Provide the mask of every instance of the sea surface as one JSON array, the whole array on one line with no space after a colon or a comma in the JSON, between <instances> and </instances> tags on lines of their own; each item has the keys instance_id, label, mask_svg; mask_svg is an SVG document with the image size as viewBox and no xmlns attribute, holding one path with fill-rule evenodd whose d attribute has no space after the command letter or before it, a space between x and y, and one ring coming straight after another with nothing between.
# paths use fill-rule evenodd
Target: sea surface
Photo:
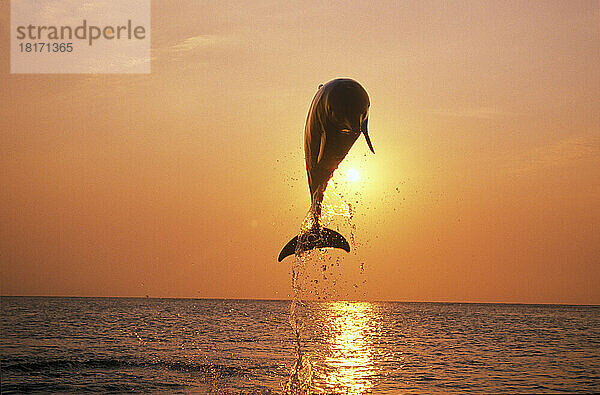
<instances>
[{"instance_id":1,"label":"sea surface","mask_svg":"<svg viewBox=\"0 0 600 395\"><path fill-rule=\"evenodd\" d=\"M78 393L91 391L121 393L170 393L185 392L208 393L280 393L290 378L293 365L298 358L294 332L290 323L290 301L104 298L1 297L2 324L1 345L1 393L45 392ZM311 393L473 393L600 392L600 308L586 306L421 303L311 302L296 305L296 316L300 326L300 353L308 358Z\"/></svg>"}]
</instances>

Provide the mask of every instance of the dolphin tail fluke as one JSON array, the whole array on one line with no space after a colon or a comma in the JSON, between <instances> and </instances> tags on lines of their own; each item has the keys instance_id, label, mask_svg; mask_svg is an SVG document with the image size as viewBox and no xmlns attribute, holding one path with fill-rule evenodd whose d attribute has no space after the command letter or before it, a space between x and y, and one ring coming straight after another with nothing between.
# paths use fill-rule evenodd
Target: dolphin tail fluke
<instances>
[{"instance_id":1,"label":"dolphin tail fluke","mask_svg":"<svg viewBox=\"0 0 600 395\"><path fill-rule=\"evenodd\" d=\"M299 237L297 236L296 236L290 240L283 248L280 253L278 258L278 262L280 262L285 258L288 256L292 255L295 253L298 242Z\"/></svg>"},{"instance_id":2,"label":"dolphin tail fluke","mask_svg":"<svg viewBox=\"0 0 600 395\"><path fill-rule=\"evenodd\" d=\"M308 251L317 248L338 248L350 253L350 247L348 242L342 235L335 231L327 228L314 228L307 232L293 238L284 246L279 255L278 260L280 263L286 257L294 254Z\"/></svg>"}]
</instances>

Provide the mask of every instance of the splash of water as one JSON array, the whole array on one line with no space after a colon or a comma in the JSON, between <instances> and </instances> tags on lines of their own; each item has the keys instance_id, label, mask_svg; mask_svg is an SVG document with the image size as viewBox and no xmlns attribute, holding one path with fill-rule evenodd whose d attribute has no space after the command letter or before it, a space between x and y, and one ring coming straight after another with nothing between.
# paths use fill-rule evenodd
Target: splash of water
<instances>
[{"instance_id":1,"label":"splash of water","mask_svg":"<svg viewBox=\"0 0 600 395\"><path fill-rule=\"evenodd\" d=\"M331 187L325 194L327 202L324 207L322 218L326 221L330 221L334 219L334 217L340 217L344 218L350 230L350 244L355 254L356 252L356 248L355 235L356 227L353 221L354 215L354 211L352 205L346 202L342 194L338 194ZM333 185L335 188L336 184L334 181Z\"/></svg>"},{"instance_id":2,"label":"splash of water","mask_svg":"<svg viewBox=\"0 0 600 395\"><path fill-rule=\"evenodd\" d=\"M306 268L306 264L313 264L310 253L302 253L303 249L301 243L307 242L300 237L292 267L292 279L293 297L290 309L289 321L294 334L296 360L290 370L290 375L286 383L282 385L282 394L310 394L313 383L313 365L308 354L303 351L301 340L302 321L299 315L299 307L303 305L302 298L302 289L300 273ZM329 222L336 217L342 217L346 219L350 227L351 246L355 249L355 240L354 235L355 227L352 221L353 215L352 206L344 201L342 197L330 188L330 192L326 193L326 202L322 205L321 222ZM305 234L314 224L314 213L311 208L302 223L299 235ZM322 256L317 258L318 263L322 263Z\"/></svg>"},{"instance_id":3,"label":"splash of water","mask_svg":"<svg viewBox=\"0 0 600 395\"><path fill-rule=\"evenodd\" d=\"M310 394L313 376L312 371L312 365L309 356L303 352L301 342L301 334L302 323L298 316L298 306L302 304L299 274L306 260L306 256L301 256L294 260L292 268L292 285L294 292L294 296L290 308L290 314L289 321L294 333L295 348L296 354L295 361L290 371L290 375L288 380L283 387L282 394Z\"/></svg>"}]
</instances>

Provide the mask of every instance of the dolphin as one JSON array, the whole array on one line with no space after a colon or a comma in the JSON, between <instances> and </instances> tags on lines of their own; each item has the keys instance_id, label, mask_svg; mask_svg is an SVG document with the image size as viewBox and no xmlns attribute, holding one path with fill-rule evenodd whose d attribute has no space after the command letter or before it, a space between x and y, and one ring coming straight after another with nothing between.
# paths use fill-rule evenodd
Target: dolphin
<instances>
[{"instance_id":1,"label":"dolphin","mask_svg":"<svg viewBox=\"0 0 600 395\"><path fill-rule=\"evenodd\" d=\"M320 226L321 207L325 190L335 171L361 133L364 135L368 146L373 153L375 152L368 134L368 121L370 101L366 90L357 82L351 79L339 78L320 85L311 103L307 117L304 133L304 145L306 166L311 202L310 212L312 217L310 229L295 237L286 244L280 253L278 258L279 262L288 256L317 248L334 247L350 252L350 247L346 239L337 232Z\"/></svg>"}]
</instances>

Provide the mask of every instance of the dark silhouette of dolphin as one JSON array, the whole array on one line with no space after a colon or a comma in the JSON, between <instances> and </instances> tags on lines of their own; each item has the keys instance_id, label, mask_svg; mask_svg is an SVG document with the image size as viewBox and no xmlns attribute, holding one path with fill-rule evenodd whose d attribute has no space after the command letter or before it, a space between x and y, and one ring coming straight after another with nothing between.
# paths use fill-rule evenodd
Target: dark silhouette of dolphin
<instances>
[{"instance_id":1,"label":"dark silhouette of dolphin","mask_svg":"<svg viewBox=\"0 0 600 395\"><path fill-rule=\"evenodd\" d=\"M368 95L364 88L357 82L351 79L335 79L319 86L317 93L313 99L309 110L305 127L304 138L305 157L311 201L312 226L309 230L305 231L288 242L279 254L278 261L282 261L287 256L317 248L333 247L342 249L349 252L351 247L342 235L332 230L320 226L319 221L324 193L328 183L339 164L345 157L354 143L362 132L371 151L375 153L368 134L368 112L370 104Z\"/></svg>"}]
</instances>

